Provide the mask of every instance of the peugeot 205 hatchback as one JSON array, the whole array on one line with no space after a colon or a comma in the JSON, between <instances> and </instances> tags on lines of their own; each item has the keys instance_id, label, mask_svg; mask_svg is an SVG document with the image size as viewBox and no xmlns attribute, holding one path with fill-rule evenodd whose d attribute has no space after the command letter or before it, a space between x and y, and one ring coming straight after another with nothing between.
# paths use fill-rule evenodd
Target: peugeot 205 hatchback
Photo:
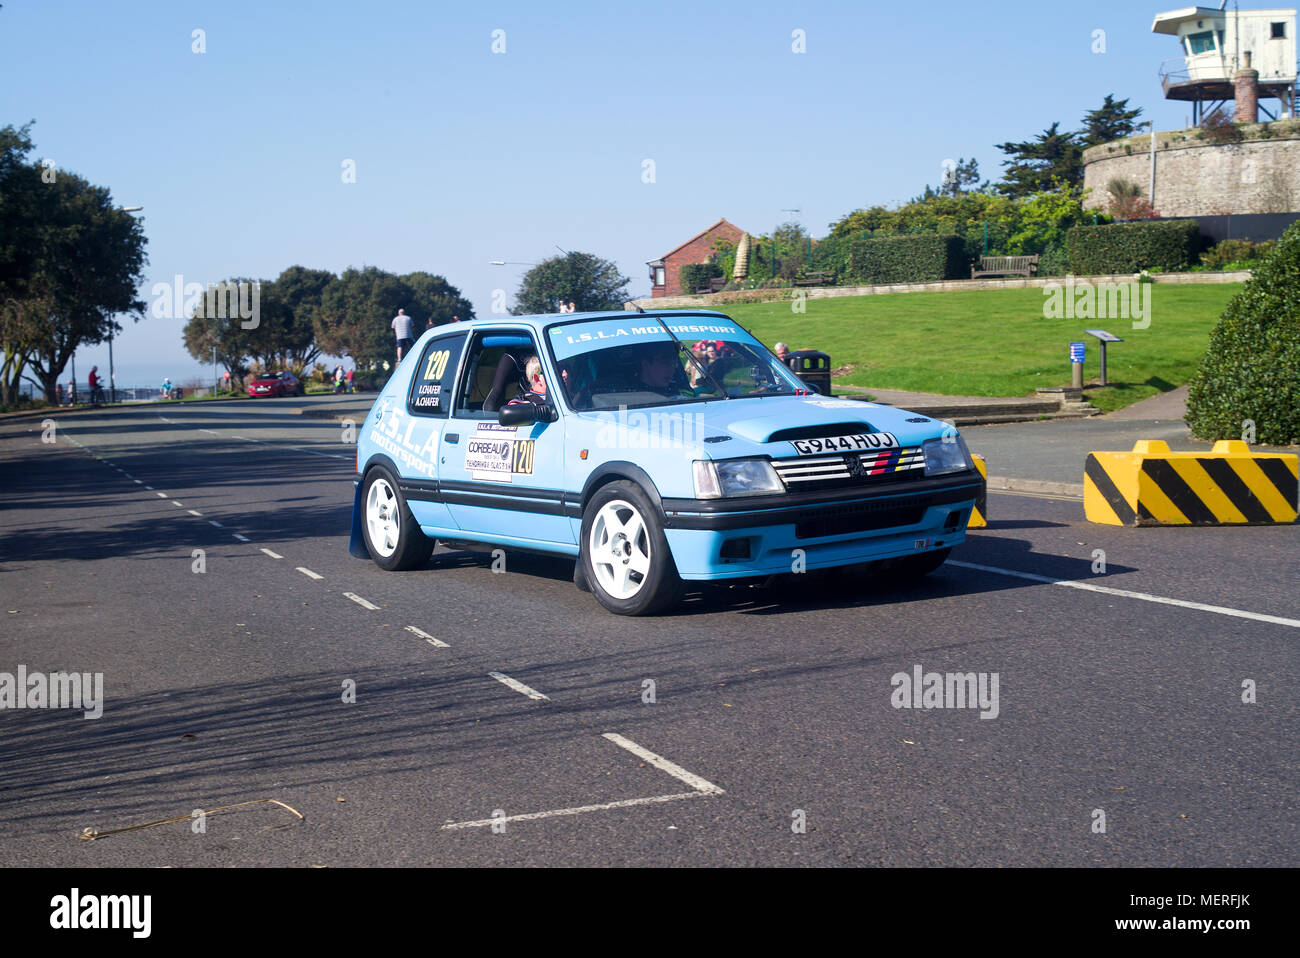
<instances>
[{"instance_id":1,"label":"peugeot 205 hatchback","mask_svg":"<svg viewBox=\"0 0 1300 958\"><path fill-rule=\"evenodd\" d=\"M576 557L575 583L613 613L641 616L666 610L680 598L686 581L737 579L872 562L904 575L923 575L937 568L964 538L967 521L985 484L953 427L893 407L821 396L806 386L747 331L720 312L568 314L485 319L428 330L393 373L359 431L351 551L391 571L424 566L438 538Z\"/></svg>"}]
</instances>

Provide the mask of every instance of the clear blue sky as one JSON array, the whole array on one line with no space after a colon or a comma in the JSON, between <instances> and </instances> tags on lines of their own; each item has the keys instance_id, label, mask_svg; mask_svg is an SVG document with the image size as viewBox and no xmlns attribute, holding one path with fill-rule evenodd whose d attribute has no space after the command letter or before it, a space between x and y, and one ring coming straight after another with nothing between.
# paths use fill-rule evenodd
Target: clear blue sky
<instances>
[{"instance_id":1,"label":"clear blue sky","mask_svg":"<svg viewBox=\"0 0 1300 958\"><path fill-rule=\"evenodd\" d=\"M1149 33L1152 16L1177 4L999 2L995 4L838 2L644 3L573 2L476 4L433 2L4 2L0 12L0 125L35 119L36 154L110 188L121 205L141 205L149 246L144 300L158 281L215 282L234 275L272 278L292 263L333 270L372 264L397 273L423 269L448 277L486 316L498 287L512 297L526 266L490 267L493 259L537 262L562 247L611 258L630 278L633 295L649 293L646 263L724 216L748 232L767 232L795 209L814 237L855 207L903 202L939 180L944 159L975 156L986 178L998 179L1002 157L992 144L1029 138L1057 119L1070 130L1109 93L1143 107L1161 130L1183 126L1187 109L1162 99L1156 68L1179 51L1174 39ZM127 329L114 346L120 386L199 372L180 344L183 320L147 318ZM107 371L107 348L79 352L79 379L93 362ZM794 30L805 31L806 53L792 53ZM356 163L356 183L342 183L342 163ZM506 53L491 52L495 30L504 30ZM1106 53L1093 53L1095 30L1105 30ZM641 182L645 159L655 163L655 183ZM205 53L192 52L194 30L204 30Z\"/></svg>"}]
</instances>

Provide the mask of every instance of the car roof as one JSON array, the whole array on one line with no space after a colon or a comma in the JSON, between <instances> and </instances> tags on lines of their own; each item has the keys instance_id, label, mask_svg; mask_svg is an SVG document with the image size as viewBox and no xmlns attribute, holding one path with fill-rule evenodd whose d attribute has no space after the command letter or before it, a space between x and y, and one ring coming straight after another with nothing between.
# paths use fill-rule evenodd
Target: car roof
<instances>
[{"instance_id":1,"label":"car roof","mask_svg":"<svg viewBox=\"0 0 1300 958\"><path fill-rule=\"evenodd\" d=\"M503 316L481 317L454 324L443 324L434 328L438 333L451 331L450 327L459 326L470 328L492 327L506 325L526 325L538 330L553 324L593 319L629 318L663 316L667 318L700 315L728 318L722 313L712 310L673 309L669 310L646 310L642 313L632 310L619 310L567 313L538 314L519 316Z\"/></svg>"}]
</instances>

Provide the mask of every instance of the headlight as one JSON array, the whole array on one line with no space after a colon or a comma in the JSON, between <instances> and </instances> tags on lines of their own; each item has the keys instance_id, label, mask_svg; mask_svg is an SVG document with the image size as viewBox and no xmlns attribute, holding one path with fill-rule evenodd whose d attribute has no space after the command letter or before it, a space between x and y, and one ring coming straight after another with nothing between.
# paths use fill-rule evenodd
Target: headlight
<instances>
[{"instance_id":1,"label":"headlight","mask_svg":"<svg viewBox=\"0 0 1300 958\"><path fill-rule=\"evenodd\" d=\"M922 444L925 457L926 475L936 475L969 470L974 468L964 441L958 434L942 438L929 440Z\"/></svg>"},{"instance_id":2,"label":"headlight","mask_svg":"<svg viewBox=\"0 0 1300 958\"><path fill-rule=\"evenodd\" d=\"M693 462L694 481L697 499L781 494L786 490L768 460L741 460L698 461Z\"/></svg>"}]
</instances>

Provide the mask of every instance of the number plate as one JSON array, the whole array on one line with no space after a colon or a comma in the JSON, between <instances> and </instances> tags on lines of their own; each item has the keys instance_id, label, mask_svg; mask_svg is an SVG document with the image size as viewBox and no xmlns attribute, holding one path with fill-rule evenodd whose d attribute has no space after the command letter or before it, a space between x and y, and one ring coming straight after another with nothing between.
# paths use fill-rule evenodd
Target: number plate
<instances>
[{"instance_id":1,"label":"number plate","mask_svg":"<svg viewBox=\"0 0 1300 958\"><path fill-rule=\"evenodd\" d=\"M874 433L801 440L795 440L791 443L800 455L815 455L851 452L869 452L882 449L899 448L899 442L892 433Z\"/></svg>"}]
</instances>

